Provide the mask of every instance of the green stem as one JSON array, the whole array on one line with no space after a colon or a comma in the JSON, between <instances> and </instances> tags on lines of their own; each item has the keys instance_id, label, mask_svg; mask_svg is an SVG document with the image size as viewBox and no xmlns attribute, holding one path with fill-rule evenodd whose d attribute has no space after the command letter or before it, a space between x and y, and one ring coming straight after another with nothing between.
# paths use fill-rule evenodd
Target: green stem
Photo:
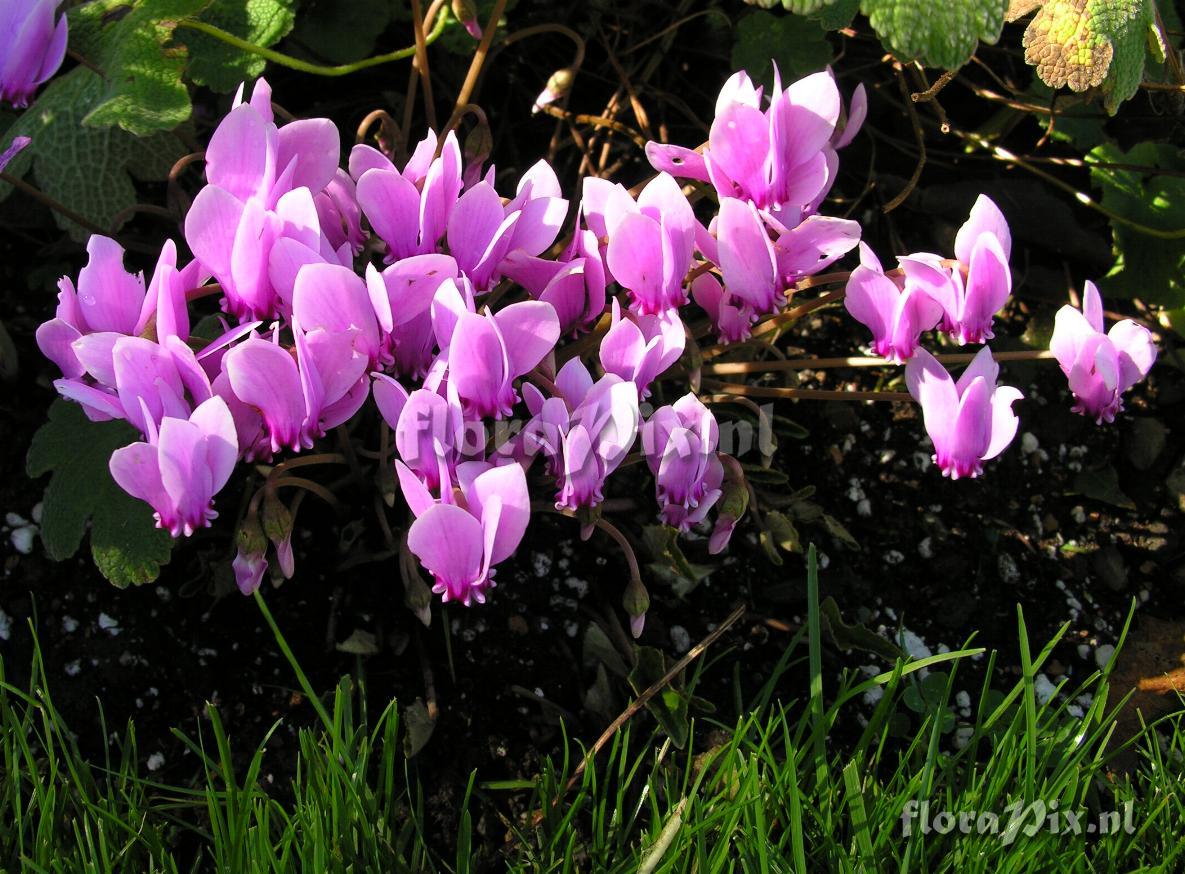
<instances>
[{"instance_id":1,"label":"green stem","mask_svg":"<svg viewBox=\"0 0 1185 874\"><path fill-rule=\"evenodd\" d=\"M413 57L417 53L415 45L348 64L328 66L311 63L271 49L254 44L218 27L196 19L182 19L176 26L198 31L243 51L260 56L273 63L306 73L329 77L345 76L372 67ZM425 46L432 43L443 33L449 17L442 11L438 16L433 28L425 37Z\"/></svg>"}]
</instances>

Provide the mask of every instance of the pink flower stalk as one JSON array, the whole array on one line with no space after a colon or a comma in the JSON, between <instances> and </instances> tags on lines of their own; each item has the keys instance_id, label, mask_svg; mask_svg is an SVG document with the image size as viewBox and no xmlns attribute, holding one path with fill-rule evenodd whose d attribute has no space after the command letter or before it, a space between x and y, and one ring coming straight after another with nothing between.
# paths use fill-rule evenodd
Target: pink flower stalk
<instances>
[{"instance_id":1,"label":"pink flower stalk","mask_svg":"<svg viewBox=\"0 0 1185 874\"><path fill-rule=\"evenodd\" d=\"M212 397L201 404L187 417L163 419L158 432L154 427L149 432L147 442L138 442L114 451L110 461L110 470L114 479L127 493L153 506L157 527L168 530L173 537L190 536L197 528L206 527L219 515L213 508L213 498L227 482L237 459L238 451L235 427L229 410L222 398Z\"/></svg>"},{"instance_id":2,"label":"pink flower stalk","mask_svg":"<svg viewBox=\"0 0 1185 874\"><path fill-rule=\"evenodd\" d=\"M217 127L206 152L207 185L199 192L185 219L185 237L198 260L217 278L225 294L224 310L243 319L264 319L290 312L292 286L300 267L309 263L352 264L352 244L345 240L336 250L322 229L315 197L334 181L338 170L340 141L337 129L329 119L298 120L278 128L273 119L269 85L261 78L256 84L250 102L243 103L241 89L234 108ZM340 198L346 191L340 186L334 190Z\"/></svg>"},{"instance_id":3,"label":"pink flower stalk","mask_svg":"<svg viewBox=\"0 0 1185 874\"><path fill-rule=\"evenodd\" d=\"M52 77L64 60L67 44L67 17L63 14L55 18L60 3L55 0L3 0L0 4L0 102L6 101L18 108L27 106L38 86Z\"/></svg>"},{"instance_id":4,"label":"pink flower stalk","mask_svg":"<svg viewBox=\"0 0 1185 874\"><path fill-rule=\"evenodd\" d=\"M1085 284L1081 311L1067 304L1057 312L1050 348L1067 378L1075 400L1073 412L1096 418L1096 423L1112 422L1116 414L1123 410L1122 395L1148 374L1157 357L1157 350L1149 330L1129 319L1120 320L1105 334L1102 300L1096 287L1089 279Z\"/></svg>"},{"instance_id":5,"label":"pink flower stalk","mask_svg":"<svg viewBox=\"0 0 1185 874\"><path fill-rule=\"evenodd\" d=\"M872 348L876 354L896 363L902 363L914 355L921 333L936 327L943 315L943 307L922 289L905 281L888 277L870 248L860 243L861 264L851 274L846 287L844 302L848 313L873 332Z\"/></svg>"},{"instance_id":6,"label":"pink flower stalk","mask_svg":"<svg viewBox=\"0 0 1185 874\"><path fill-rule=\"evenodd\" d=\"M714 416L694 394L687 394L673 404L657 410L642 429L643 450L649 467L655 478L656 496L660 506L660 515L663 523L685 531L705 518L708 511L720 499L724 470L716 452L719 438L719 429Z\"/></svg>"},{"instance_id":7,"label":"pink flower stalk","mask_svg":"<svg viewBox=\"0 0 1185 874\"><path fill-rule=\"evenodd\" d=\"M457 470L461 494L457 503L435 501L423 484L413 477L400 477L406 500L416 518L408 532L408 548L435 579L433 591L442 595L442 601L458 601L467 606L474 602L484 603L489 590L494 587L495 565L512 556L522 539L530 519L530 503L524 470L518 465L492 467L486 462L476 461L462 464Z\"/></svg>"},{"instance_id":8,"label":"pink flower stalk","mask_svg":"<svg viewBox=\"0 0 1185 874\"><path fill-rule=\"evenodd\" d=\"M479 417L492 416L499 418L509 416L519 399L513 385L514 380L528 373L539 364L552 348L559 337L559 322L552 305L539 301L528 301L507 306L495 313L486 310L484 314L465 312L459 313L448 344L448 379L455 387L468 412Z\"/></svg>"},{"instance_id":9,"label":"pink flower stalk","mask_svg":"<svg viewBox=\"0 0 1185 874\"><path fill-rule=\"evenodd\" d=\"M1012 386L997 386L998 368L988 347L983 347L956 382L936 359L923 349L918 349L906 366L906 380L910 393L922 408L925 426L935 448L933 459L944 475L954 479L979 476L983 470L983 462L996 457L1009 445L1016 433L1020 421L1012 409L1012 404L1024 395Z\"/></svg>"},{"instance_id":10,"label":"pink flower stalk","mask_svg":"<svg viewBox=\"0 0 1185 874\"><path fill-rule=\"evenodd\" d=\"M683 353L686 342L686 329L675 310L657 315L637 315L631 312L622 313L616 299L612 304L612 324L602 340L599 355L603 370L635 385L639 398L648 398L651 383L674 364Z\"/></svg>"}]
</instances>

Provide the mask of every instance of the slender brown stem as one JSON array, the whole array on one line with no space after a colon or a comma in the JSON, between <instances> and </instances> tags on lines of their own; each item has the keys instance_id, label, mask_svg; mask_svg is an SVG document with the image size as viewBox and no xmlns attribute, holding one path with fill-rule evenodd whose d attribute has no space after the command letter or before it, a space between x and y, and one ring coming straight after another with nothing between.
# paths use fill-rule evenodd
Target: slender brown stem
<instances>
[{"instance_id":1,"label":"slender brown stem","mask_svg":"<svg viewBox=\"0 0 1185 874\"><path fill-rule=\"evenodd\" d=\"M649 700L659 693L677 677L695 660L699 657L745 614L745 606L742 604L734 609L719 625L681 659L661 678L636 698L604 731L577 766L565 787L564 793L558 795L552 804L558 804L564 795L576 785L583 773L596 756L630 718L643 708Z\"/></svg>"},{"instance_id":2,"label":"slender brown stem","mask_svg":"<svg viewBox=\"0 0 1185 874\"><path fill-rule=\"evenodd\" d=\"M758 337L775 330L784 325L802 317L817 309L843 300L846 289L837 289L812 300L799 305L774 316L768 319L755 327L752 333L752 337Z\"/></svg>"},{"instance_id":3,"label":"slender brown stem","mask_svg":"<svg viewBox=\"0 0 1185 874\"><path fill-rule=\"evenodd\" d=\"M872 401L913 402L912 396L907 392L846 390L826 390L757 386L743 384L723 383L713 380L711 387L720 393L708 396L705 400L712 402L718 402L736 397L757 397L761 398L833 401Z\"/></svg>"},{"instance_id":4,"label":"slender brown stem","mask_svg":"<svg viewBox=\"0 0 1185 874\"><path fill-rule=\"evenodd\" d=\"M435 129L436 125L435 111L432 93L427 56L427 46L424 17L420 0L411 0L411 6L415 38L415 63L418 69L425 106L425 112L430 129Z\"/></svg>"},{"instance_id":5,"label":"slender brown stem","mask_svg":"<svg viewBox=\"0 0 1185 874\"><path fill-rule=\"evenodd\" d=\"M322 464L345 464L347 461L344 455L337 453L319 453L313 455L299 456L288 459L280 463L271 469L269 476L274 477L296 468Z\"/></svg>"},{"instance_id":6,"label":"slender brown stem","mask_svg":"<svg viewBox=\"0 0 1185 874\"><path fill-rule=\"evenodd\" d=\"M837 357L831 358L797 359L779 361L731 362L704 365L704 374L724 375L816 369L877 367L894 366L892 362L880 357ZM1054 358L1053 353L1048 350L1026 350L1020 351L992 353L996 362L1041 360L1050 360ZM975 353L950 353L933 356L940 362L946 364L968 363L975 358Z\"/></svg>"},{"instance_id":7,"label":"slender brown stem","mask_svg":"<svg viewBox=\"0 0 1185 874\"><path fill-rule=\"evenodd\" d=\"M28 195L69 220L95 234L106 236L110 235L110 230L102 227L34 186L19 178L0 170L0 181L11 185L18 190Z\"/></svg>"},{"instance_id":8,"label":"slender brown stem","mask_svg":"<svg viewBox=\"0 0 1185 874\"><path fill-rule=\"evenodd\" d=\"M469 68L461 89L456 100L453 113L444 129L440 133L437 151L441 149L447 133L453 129L459 121L465 105L471 102L471 98L490 48L500 20L505 10L507 0L495 0L495 4Z\"/></svg>"},{"instance_id":9,"label":"slender brown stem","mask_svg":"<svg viewBox=\"0 0 1185 874\"><path fill-rule=\"evenodd\" d=\"M302 488L316 495L336 509L339 505L337 498L330 490L320 484L310 480L298 477L283 477L271 483L272 487L276 489L287 487L293 487Z\"/></svg>"}]
</instances>

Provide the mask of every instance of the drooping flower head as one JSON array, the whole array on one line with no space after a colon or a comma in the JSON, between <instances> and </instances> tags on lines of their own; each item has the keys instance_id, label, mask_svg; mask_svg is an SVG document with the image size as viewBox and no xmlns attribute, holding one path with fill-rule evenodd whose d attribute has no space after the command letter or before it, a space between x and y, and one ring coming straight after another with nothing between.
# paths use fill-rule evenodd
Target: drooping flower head
<instances>
[{"instance_id":1,"label":"drooping flower head","mask_svg":"<svg viewBox=\"0 0 1185 874\"><path fill-rule=\"evenodd\" d=\"M38 86L52 77L64 60L67 44L67 19L65 14L57 15L58 0L3 0L0 4L0 102L7 102L18 108L27 106Z\"/></svg>"},{"instance_id":2,"label":"drooping flower head","mask_svg":"<svg viewBox=\"0 0 1185 874\"><path fill-rule=\"evenodd\" d=\"M916 350L920 334L935 327L943 316L942 306L922 288L906 282L904 277L893 278L884 273L878 260L868 246L860 243L861 264L851 274L846 287L844 303L849 314L872 331L874 353L898 364L910 359Z\"/></svg>"},{"instance_id":3,"label":"drooping flower head","mask_svg":"<svg viewBox=\"0 0 1185 874\"><path fill-rule=\"evenodd\" d=\"M998 367L988 348L983 347L956 382L939 362L924 349L918 349L906 366L906 380L910 393L921 406L926 430L932 440L935 451L933 459L944 475L954 479L979 476L983 470L983 462L996 457L1009 445L1016 433L1019 421L1011 406L1024 395L1012 386L997 386Z\"/></svg>"},{"instance_id":4,"label":"drooping flower head","mask_svg":"<svg viewBox=\"0 0 1185 874\"><path fill-rule=\"evenodd\" d=\"M219 515L213 509L213 498L227 482L237 459L238 449L235 428L229 409L221 398L213 397L197 407L188 418L164 417L158 430L151 428L147 442L138 442L114 451L110 461L110 471L116 482L128 493L152 505L158 527L168 530L174 537L191 535L196 529L207 526Z\"/></svg>"},{"instance_id":5,"label":"drooping flower head","mask_svg":"<svg viewBox=\"0 0 1185 874\"><path fill-rule=\"evenodd\" d=\"M662 407L653 414L642 430L643 451L650 469L655 478L656 494L663 522L684 531L705 518L708 511L720 497L724 471L716 452L719 438L719 430L714 416L694 394L687 394L672 405Z\"/></svg>"},{"instance_id":6,"label":"drooping flower head","mask_svg":"<svg viewBox=\"0 0 1185 874\"><path fill-rule=\"evenodd\" d=\"M1093 282L1087 281L1084 288L1082 311L1066 304L1057 312L1050 348L1067 378L1075 400L1073 411L1094 418L1097 423L1110 422L1123 408L1122 395L1148 374L1157 357L1156 347L1148 329L1129 319L1117 322L1108 333L1103 333L1104 321L1101 297Z\"/></svg>"}]
</instances>

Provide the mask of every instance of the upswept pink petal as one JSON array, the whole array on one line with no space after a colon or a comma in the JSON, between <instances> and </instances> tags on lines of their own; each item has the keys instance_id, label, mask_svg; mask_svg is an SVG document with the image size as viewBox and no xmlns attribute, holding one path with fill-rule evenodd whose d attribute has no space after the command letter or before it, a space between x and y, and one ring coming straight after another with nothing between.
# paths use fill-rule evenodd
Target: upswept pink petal
<instances>
[{"instance_id":1,"label":"upswept pink petal","mask_svg":"<svg viewBox=\"0 0 1185 874\"><path fill-rule=\"evenodd\" d=\"M326 187L334 177L340 162L340 136L336 125L328 118L312 118L292 121L279 128L278 134L276 167L281 170L296 162L290 183L293 188L306 187L311 193L317 193Z\"/></svg>"},{"instance_id":2,"label":"upswept pink petal","mask_svg":"<svg viewBox=\"0 0 1185 874\"><path fill-rule=\"evenodd\" d=\"M267 429L272 453L277 452L286 447L298 451L301 447L301 429L306 413L301 376L291 354L277 345L256 336L226 352L223 366L235 396L242 402L260 413Z\"/></svg>"},{"instance_id":3,"label":"upswept pink petal","mask_svg":"<svg viewBox=\"0 0 1185 874\"><path fill-rule=\"evenodd\" d=\"M769 152L769 132L768 123L763 113L755 107L739 103L734 103L717 115L710 130L707 162L711 180L721 197L748 199L760 206L767 205L768 185L767 164Z\"/></svg>"},{"instance_id":4,"label":"upswept pink petal","mask_svg":"<svg viewBox=\"0 0 1185 874\"><path fill-rule=\"evenodd\" d=\"M530 518L530 498L523 468L517 464L491 468L475 477L467 488L462 484L469 511L482 522L483 528L492 529L492 539L486 555L489 564L498 564L511 556L517 549L528 526ZM494 497L501 501L500 510L495 519L486 511Z\"/></svg>"},{"instance_id":5,"label":"upswept pink petal","mask_svg":"<svg viewBox=\"0 0 1185 874\"><path fill-rule=\"evenodd\" d=\"M88 262L79 272L77 298L80 314L91 331L112 331L124 334L134 334L146 296L143 274L132 275L125 270L123 264L124 250L115 240L94 234L87 244Z\"/></svg>"},{"instance_id":6,"label":"upswept pink petal","mask_svg":"<svg viewBox=\"0 0 1185 874\"><path fill-rule=\"evenodd\" d=\"M242 104L231 111L220 123L212 136L206 151L206 175L209 182L241 201L270 192L278 168L275 164L274 139L274 126L269 137L270 121L265 120L251 104Z\"/></svg>"},{"instance_id":7,"label":"upswept pink petal","mask_svg":"<svg viewBox=\"0 0 1185 874\"><path fill-rule=\"evenodd\" d=\"M540 301L526 301L507 306L493 314L492 318L503 339L510 368L510 378L524 375L534 369L554 347L559 338L560 326L554 308L548 303Z\"/></svg>"},{"instance_id":8,"label":"upswept pink petal","mask_svg":"<svg viewBox=\"0 0 1185 874\"><path fill-rule=\"evenodd\" d=\"M758 314L773 312L779 305L781 298L777 265L773 247L762 221L753 205L730 197L722 198L717 227L717 236L720 242L720 264L725 286L731 295L753 307Z\"/></svg>"},{"instance_id":9,"label":"upswept pink petal","mask_svg":"<svg viewBox=\"0 0 1185 874\"><path fill-rule=\"evenodd\" d=\"M357 181L357 200L372 229L387 244L389 260L395 261L419 253L420 219L420 193L413 183L393 169L372 169L363 174Z\"/></svg>"},{"instance_id":10,"label":"upswept pink petal","mask_svg":"<svg viewBox=\"0 0 1185 874\"><path fill-rule=\"evenodd\" d=\"M698 181L709 182L707 165L703 156L694 150L679 146L651 141L645 146L645 154L652 167L659 172L665 172L677 177L693 179Z\"/></svg>"},{"instance_id":11,"label":"upswept pink petal","mask_svg":"<svg viewBox=\"0 0 1185 874\"><path fill-rule=\"evenodd\" d=\"M1009 386L1001 386L995 389L991 399L991 437L990 442L982 457L985 462L998 456L1013 441L1019 426L1019 418L1012 409L1012 405L1018 400L1022 400L1024 396L1019 389Z\"/></svg>"},{"instance_id":12,"label":"upswept pink petal","mask_svg":"<svg viewBox=\"0 0 1185 874\"><path fill-rule=\"evenodd\" d=\"M507 371L506 351L491 319L468 312L459 315L449 343L449 379L474 415L483 416L508 413L508 395L514 394L510 384L512 377Z\"/></svg>"},{"instance_id":13,"label":"upswept pink petal","mask_svg":"<svg viewBox=\"0 0 1185 874\"><path fill-rule=\"evenodd\" d=\"M1107 336L1117 351L1120 369L1120 392L1123 392L1147 376L1157 358L1157 350L1150 331L1143 326L1129 319L1124 319L1113 325Z\"/></svg>"},{"instance_id":14,"label":"upswept pink petal","mask_svg":"<svg viewBox=\"0 0 1185 874\"><path fill-rule=\"evenodd\" d=\"M959 322L961 342L982 342L993 337L992 322L994 315L1004 306L1011 292L1012 280L1006 254L995 236L982 233L976 242L971 256Z\"/></svg>"},{"instance_id":15,"label":"upswept pink petal","mask_svg":"<svg viewBox=\"0 0 1185 874\"><path fill-rule=\"evenodd\" d=\"M973 206L967 220L958 231L954 249L956 258L964 264L970 264L976 246L980 236L986 233L995 238L1003 255L1003 261L1007 263L1011 252L1011 235L1006 219L995 203L985 195L980 194Z\"/></svg>"},{"instance_id":16,"label":"upswept pink petal","mask_svg":"<svg viewBox=\"0 0 1185 874\"><path fill-rule=\"evenodd\" d=\"M625 216L617 226L609 240L605 264L618 283L631 292L631 301L644 313L655 313L665 308L663 261L663 234L660 224L648 216L634 213Z\"/></svg>"}]
</instances>

